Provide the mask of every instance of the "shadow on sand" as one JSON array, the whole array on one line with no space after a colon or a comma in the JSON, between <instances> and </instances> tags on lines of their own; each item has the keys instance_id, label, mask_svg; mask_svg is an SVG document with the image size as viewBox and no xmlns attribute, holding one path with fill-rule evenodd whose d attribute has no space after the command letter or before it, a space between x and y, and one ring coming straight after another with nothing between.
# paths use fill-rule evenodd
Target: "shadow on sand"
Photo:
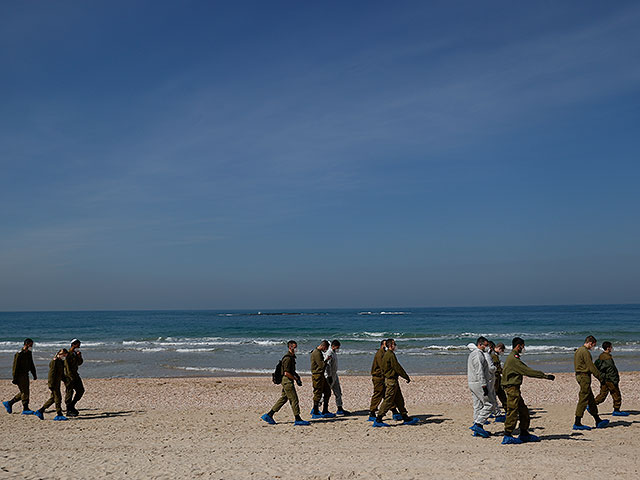
<instances>
[{"instance_id":1,"label":"shadow on sand","mask_svg":"<svg viewBox=\"0 0 640 480\"><path fill-rule=\"evenodd\" d=\"M104 412L97 411L94 413L85 413L84 414L85 410L80 410L80 416L76 417L70 417L70 419L77 420L82 420L103 419L119 417L133 415L131 414L144 413L141 411L132 410L130 411L126 411Z\"/></svg>"},{"instance_id":2,"label":"shadow on sand","mask_svg":"<svg viewBox=\"0 0 640 480\"><path fill-rule=\"evenodd\" d=\"M419 419L418 425L427 424L440 424L452 421L452 419L448 418L442 417L442 415L436 414L426 414L422 415L412 415L412 417ZM442 418L436 418L440 416Z\"/></svg>"},{"instance_id":3,"label":"shadow on sand","mask_svg":"<svg viewBox=\"0 0 640 480\"><path fill-rule=\"evenodd\" d=\"M640 421L635 420L631 421L618 420L616 421L612 421L608 424L606 428L619 427L628 427L632 425L633 424L640 423Z\"/></svg>"},{"instance_id":4,"label":"shadow on sand","mask_svg":"<svg viewBox=\"0 0 640 480\"><path fill-rule=\"evenodd\" d=\"M368 417L369 415L369 411L367 410L359 410L357 411L351 411L349 415L347 416L364 416Z\"/></svg>"},{"instance_id":5,"label":"shadow on sand","mask_svg":"<svg viewBox=\"0 0 640 480\"><path fill-rule=\"evenodd\" d=\"M585 441L589 442L593 440L585 438L583 434L578 432L573 432L575 433L566 434L542 435L539 437L541 441L564 440Z\"/></svg>"},{"instance_id":6,"label":"shadow on sand","mask_svg":"<svg viewBox=\"0 0 640 480\"><path fill-rule=\"evenodd\" d=\"M340 415L342 416L338 416L331 418L323 418L317 419L309 418L308 421L309 421L313 424L326 423L332 423L346 421L351 415L344 416Z\"/></svg>"}]
</instances>

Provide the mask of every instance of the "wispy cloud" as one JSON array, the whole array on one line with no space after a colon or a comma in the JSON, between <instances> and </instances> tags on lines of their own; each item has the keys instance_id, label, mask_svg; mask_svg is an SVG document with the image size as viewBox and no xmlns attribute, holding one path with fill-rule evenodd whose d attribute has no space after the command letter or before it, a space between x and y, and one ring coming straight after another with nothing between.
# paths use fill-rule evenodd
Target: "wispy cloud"
<instances>
[{"instance_id":1,"label":"wispy cloud","mask_svg":"<svg viewBox=\"0 0 640 480\"><path fill-rule=\"evenodd\" d=\"M164 119L156 123L139 142L133 161L141 170L152 174L183 173L191 167L195 175L220 168L221 176L235 171L244 181L254 176L279 184L301 181L312 183L325 174L334 186L333 168L349 175L350 165L368 155L375 155L375 147L391 143L401 152L405 145L421 145L426 153L464 142L464 135L481 136L489 132L510 130L527 123L531 117L553 116L559 107L573 106L634 90L640 79L640 10L633 8L569 31L549 33L499 47L483 49L446 40L394 52L391 48L377 58L369 51L355 52L336 61L294 74L273 86L245 80L238 86L216 84L190 89L190 84L198 83L194 78L182 77L181 81L150 95L146 101L151 105L161 103L160 98L174 98ZM413 74L411 79L401 73L409 66ZM439 61L431 63L436 52ZM423 64L418 69L411 62Z\"/></svg>"}]
</instances>

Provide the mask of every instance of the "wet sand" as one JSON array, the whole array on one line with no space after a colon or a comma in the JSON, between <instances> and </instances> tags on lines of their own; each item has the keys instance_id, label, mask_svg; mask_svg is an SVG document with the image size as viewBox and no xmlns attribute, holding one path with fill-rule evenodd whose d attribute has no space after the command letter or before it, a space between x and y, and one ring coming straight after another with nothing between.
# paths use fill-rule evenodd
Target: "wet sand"
<instances>
[{"instance_id":1,"label":"wet sand","mask_svg":"<svg viewBox=\"0 0 640 480\"><path fill-rule=\"evenodd\" d=\"M612 420L610 428L581 432L571 431L578 387L572 374L559 374L555 382L526 378L521 392L532 411L532 432L543 438L540 443L509 446L500 445L502 424L490 424L485 428L496 435L488 439L474 438L468 428L472 422L471 400L464 376L421 376L402 386L410 415L419 416L420 425L406 427L390 420L391 428L375 429L366 421L372 381L367 377L341 377L345 407L354 415L314 421L310 427L294 427L291 409L287 404L275 417L279 425L269 426L258 418L270 408L280 394L280 387L273 385L268 377L128 379L85 379L86 393L78 406L81 416L65 422L54 422L55 411L49 409L43 422L33 416L20 416L21 404L16 404L12 416L0 410L0 478L130 478L171 479L178 478L255 479L286 478L320 479L427 478L464 478L480 476L531 478L575 478L602 474L614 478L637 478L640 474L640 372L622 373L623 409L633 413L628 417L613 417L610 397L600 408L604 418ZM39 408L48 397L46 378L31 383L31 408ZM311 406L311 385L309 377L303 377L304 387L298 388L303 418L308 419ZM18 389L6 380L0 382L0 396L3 401L13 396ZM583 423L593 425L593 419L587 414Z\"/></svg>"}]
</instances>

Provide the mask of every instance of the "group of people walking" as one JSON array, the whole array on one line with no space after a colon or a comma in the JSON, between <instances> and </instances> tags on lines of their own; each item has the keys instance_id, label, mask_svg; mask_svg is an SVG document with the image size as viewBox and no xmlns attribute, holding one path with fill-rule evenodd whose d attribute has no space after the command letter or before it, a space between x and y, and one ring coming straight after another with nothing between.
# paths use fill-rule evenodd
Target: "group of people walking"
<instances>
[{"instance_id":1,"label":"group of people walking","mask_svg":"<svg viewBox=\"0 0 640 480\"><path fill-rule=\"evenodd\" d=\"M48 387L51 393L49 399L37 410L31 410L29 406L30 398L30 382L29 373L31 373L33 380L37 380L37 374L32 355L34 341L28 337L24 342L21 350L15 354L12 372L12 383L18 386L19 391L12 399L1 402L9 415L13 412L13 404L22 401L22 415L34 415L43 421L45 410L55 403L56 412L55 421L63 421L79 415L78 410L74 407L84 394L84 387L77 368L83 363L82 355L79 349L81 344L80 340L73 338L69 349L60 349L49 363L48 382ZM64 382L65 388L64 400L66 408L66 417L63 412L61 386Z\"/></svg>"},{"instance_id":2,"label":"group of people walking","mask_svg":"<svg viewBox=\"0 0 640 480\"><path fill-rule=\"evenodd\" d=\"M392 411L394 420L402 420L404 425L416 425L419 419L409 417L398 380L401 376L409 384L410 378L395 356L396 344L394 339L381 340L380 347L374 356L371 371L374 392L371 399L369 421L373 422L373 427L389 427L382 419L388 411ZM325 339L310 353L313 394L313 407L310 413L313 419L332 418L338 415L347 415L351 413L343 409L341 388L338 373L338 353L341 343L336 339L330 343ZM299 401L295 385L302 386L302 381L296 371L296 360L297 342L291 339L288 343L288 350L278 367L281 371L282 394L268 413L263 414L260 419L275 426L274 416L288 401L291 405L295 419L294 425L309 425L310 422L303 420L300 415ZM329 399L334 393L337 409L335 414L329 411Z\"/></svg>"},{"instance_id":3,"label":"group of people walking","mask_svg":"<svg viewBox=\"0 0 640 480\"><path fill-rule=\"evenodd\" d=\"M494 348L492 343L484 337L479 337L469 356L468 365L468 381L474 402L474 423L470 428L475 436L487 438L491 434L484 429L490 415L500 411L496 399L495 391L502 404L507 416L495 415L496 421L505 421L503 444L516 444L539 441L538 437L529 432L530 422L529 411L521 395L520 388L525 376L555 381L555 376L529 367L519 358L525 348L525 341L521 338L517 337L512 340L512 350L502 368L498 353L504 352L504 345L499 344ZM572 430L591 430L591 426L583 425L582 420L585 410L594 418L595 428L605 428L610 421L599 417L598 405L604 402L610 392L613 399L613 416L625 416L629 414L620 410L622 401L619 385L620 376L611 353L613 349L611 342L605 341L602 345L603 351L594 364L590 352L597 344L596 338L590 334L574 353L574 367L576 380L580 387ZM601 382L601 390L596 398L592 392L591 383L592 375ZM520 434L517 438L512 435L519 421Z\"/></svg>"},{"instance_id":4,"label":"group of people walking","mask_svg":"<svg viewBox=\"0 0 640 480\"><path fill-rule=\"evenodd\" d=\"M470 351L467 364L468 384L473 403L473 424L470 429L476 437L488 438L492 435L484 427L492 416L496 422L504 422L504 432L502 444L517 444L540 441L539 437L530 432L530 417L529 410L521 394L521 387L524 376L554 381L556 376L528 367L520 358L525 348L525 340L519 337L513 338L511 351L503 365L499 356L505 352L505 345L501 343L495 344L481 335L476 342L469 345ZM573 430L590 430L591 426L583 425L582 418L586 409L594 419L596 428L605 428L610 420L603 420L598 413L598 405L605 401L610 392L613 399L613 416L628 416L626 412L620 411L622 400L619 385L620 376L611 353L613 349L612 343L607 341L602 344L603 352L594 364L590 352L598 343L590 334L575 352L574 363L576 380L580 388L573 426ZM412 380L397 360L395 339L382 340L374 356L371 371L373 387L368 419L374 427L389 427L384 421L385 415L391 410L393 420L402 421L402 425L416 425L419 419L409 417L398 379L402 378L408 383ZM343 409L341 391L338 374L338 351L341 343L337 340L330 343L325 340L311 352L311 365L313 396L312 418L332 418L337 414L346 415L350 413ZM270 411L262 415L261 419L270 424L276 424L274 416L286 403L290 402L295 418L295 425L310 425L300 417L299 401L295 384L302 387L302 381L296 370L297 341L291 340L288 344L288 350L276 370L282 379L282 394ZM602 383L598 396L594 396L591 387L592 375ZM336 414L329 412L329 399L333 391L337 407ZM519 422L519 437L513 436Z\"/></svg>"},{"instance_id":5,"label":"group of people walking","mask_svg":"<svg viewBox=\"0 0 640 480\"><path fill-rule=\"evenodd\" d=\"M334 340L330 343L325 339L311 353L311 368L313 392L313 407L310 413L313 419L324 418L331 418L337 415L346 415L350 413L343 409L342 394L338 372L338 354L341 344L339 340ZM287 344L288 350L277 367L274 376L274 382L282 384L282 394L270 410L260 418L270 424L276 424L273 416L289 401L295 418L294 425L309 425L310 422L303 420L300 415L299 401L295 385L302 386L302 381L296 370L296 362L297 342L291 339ZM337 409L335 414L329 411L329 401L333 392Z\"/></svg>"}]
</instances>

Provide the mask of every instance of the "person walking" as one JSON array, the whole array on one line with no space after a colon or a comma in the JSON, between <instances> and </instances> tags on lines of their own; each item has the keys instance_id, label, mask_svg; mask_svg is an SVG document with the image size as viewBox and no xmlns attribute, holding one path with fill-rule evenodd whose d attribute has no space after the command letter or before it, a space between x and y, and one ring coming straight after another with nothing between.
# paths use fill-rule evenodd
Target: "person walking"
<instances>
[{"instance_id":1,"label":"person walking","mask_svg":"<svg viewBox=\"0 0 640 480\"><path fill-rule=\"evenodd\" d=\"M530 417L529 410L521 395L521 387L524 376L536 378L542 378L554 381L556 376L532 369L522 362L520 357L525 348L525 341L519 337L515 337L512 341L512 350L505 363L503 370L502 384L505 390L507 398L507 404L504 436L501 444L517 444L540 441L538 436L529 433L530 421ZM518 439L512 436L519 419L520 425L520 434Z\"/></svg>"},{"instance_id":2,"label":"person walking","mask_svg":"<svg viewBox=\"0 0 640 480\"><path fill-rule=\"evenodd\" d=\"M268 413L262 415L261 419L270 424L275 425L274 414L278 412L287 401L290 403L295 420L293 425L302 426L307 426L311 423L303 420L300 415L299 401L294 382L299 386L303 385L300 377L296 371L296 357L297 341L291 340L287 343L288 351L283 357L281 363L282 385L282 394Z\"/></svg>"},{"instance_id":3,"label":"person walking","mask_svg":"<svg viewBox=\"0 0 640 480\"><path fill-rule=\"evenodd\" d=\"M596 428L604 428L609 424L609 420L604 420L599 417L598 412L598 408L591 387L591 374L601 381L601 376L600 372L593 363L590 351L596 346L597 340L593 335L587 336L583 345L577 349L574 355L574 364L576 380L580 387L578 395L578 402L576 407L574 424L572 430L591 430L591 427L582 424L582 419L585 409L591 414L594 419L596 424Z\"/></svg>"},{"instance_id":4,"label":"person walking","mask_svg":"<svg viewBox=\"0 0 640 480\"><path fill-rule=\"evenodd\" d=\"M342 393L339 376L338 375L338 354L341 344L339 340L332 340L330 347L324 355L324 360L326 365L325 372L325 377L331 388L336 404L337 409L336 411L336 415L347 415L351 413L343 409Z\"/></svg>"},{"instance_id":5,"label":"person walking","mask_svg":"<svg viewBox=\"0 0 640 480\"><path fill-rule=\"evenodd\" d=\"M36 368L33 359L32 352L34 343L31 338L25 338L22 349L15 354L14 357L12 372L12 383L18 387L19 392L11 399L2 403L8 413L12 413L12 406L19 401L22 401L23 408L22 415L30 415L35 413L29 408L30 390L29 372L31 373L34 381L37 380Z\"/></svg>"},{"instance_id":6,"label":"person walking","mask_svg":"<svg viewBox=\"0 0 640 480\"><path fill-rule=\"evenodd\" d=\"M44 414L47 408L55 403L56 415L53 420L56 421L64 421L69 420L63 415L62 408L61 384L64 378L65 360L68 354L68 349L61 349L54 357L49 364L48 383L48 387L51 392L51 396L43 405L39 410L35 411L35 415L42 420L44 420Z\"/></svg>"},{"instance_id":7,"label":"person walking","mask_svg":"<svg viewBox=\"0 0 640 480\"><path fill-rule=\"evenodd\" d=\"M491 402L492 406L491 416L495 417L497 423L501 418L501 413L495 390L495 381L497 368L492 357L495 345L492 341L488 341L487 346L484 351L485 359L486 359L489 371L489 377L487 385L488 395L489 401Z\"/></svg>"},{"instance_id":8,"label":"person walking","mask_svg":"<svg viewBox=\"0 0 640 480\"><path fill-rule=\"evenodd\" d=\"M85 391L82 380L78 372L78 367L83 364L83 358L79 349L81 344L80 340L74 338L71 342L71 346L65 361L65 401L67 416L78 416L79 412L75 407L77 403L82 397Z\"/></svg>"},{"instance_id":9,"label":"person walking","mask_svg":"<svg viewBox=\"0 0 640 480\"><path fill-rule=\"evenodd\" d=\"M499 399L503 409L506 413L506 408L507 398L506 394L502 386L502 377L503 369L500 357L505 351L505 347L504 343L498 343L493 350L492 357L493 362L496 367L495 382L495 390L497 398ZM503 421L507 418L503 415L500 417L505 417L500 420L496 416L496 421Z\"/></svg>"},{"instance_id":10,"label":"person walking","mask_svg":"<svg viewBox=\"0 0 640 480\"><path fill-rule=\"evenodd\" d=\"M467 364L468 384L472 396L473 404L473 424L470 428L476 436L487 438L491 435L484 429L484 425L493 410L493 405L490 400L488 386L491 381L491 377L488 362L485 355L485 350L488 344L488 340L482 336L477 339L475 345L469 344L470 351Z\"/></svg>"},{"instance_id":11,"label":"person walking","mask_svg":"<svg viewBox=\"0 0 640 480\"><path fill-rule=\"evenodd\" d=\"M396 347L396 343L394 339L388 339L386 342L387 350L382 359L382 371L385 378L385 397L379 410L376 419L373 423L373 427L389 427L390 425L383 422L384 415L394 406L398 409L404 421L402 425L414 425L418 423L418 418L413 418L408 416L408 412L405 406L405 402L399 385L398 378L401 377L405 379L407 383L410 383L411 379L404 369L399 363L395 354Z\"/></svg>"},{"instance_id":12,"label":"person walking","mask_svg":"<svg viewBox=\"0 0 640 480\"><path fill-rule=\"evenodd\" d=\"M601 388L599 393L595 400L598 405L604 402L610 392L613 400L613 416L628 416L629 413L621 411L622 398L619 386L619 382L620 378L619 373L612 356L613 347L611 342L605 341L602 345L603 351L594 364L601 374Z\"/></svg>"},{"instance_id":13,"label":"person walking","mask_svg":"<svg viewBox=\"0 0 640 480\"><path fill-rule=\"evenodd\" d=\"M370 373L371 373L373 386L373 392L370 404L368 421L376 421L376 412L380 404L384 400L385 394L385 379L382 368L382 360L387 348L386 344L387 340L383 339L380 344L379 348L376 352L374 356ZM391 410L394 420L402 420L402 415L399 413L394 405Z\"/></svg>"},{"instance_id":14,"label":"person walking","mask_svg":"<svg viewBox=\"0 0 640 480\"><path fill-rule=\"evenodd\" d=\"M331 393L331 388L325 375L326 364L324 358L324 354L329 348L329 341L323 340L318 347L313 350L311 354L311 365L313 396L313 407L311 412L312 418L330 418L335 417L335 414L329 412L328 408L329 400ZM323 400L323 409L321 414L319 407L321 400Z\"/></svg>"}]
</instances>

